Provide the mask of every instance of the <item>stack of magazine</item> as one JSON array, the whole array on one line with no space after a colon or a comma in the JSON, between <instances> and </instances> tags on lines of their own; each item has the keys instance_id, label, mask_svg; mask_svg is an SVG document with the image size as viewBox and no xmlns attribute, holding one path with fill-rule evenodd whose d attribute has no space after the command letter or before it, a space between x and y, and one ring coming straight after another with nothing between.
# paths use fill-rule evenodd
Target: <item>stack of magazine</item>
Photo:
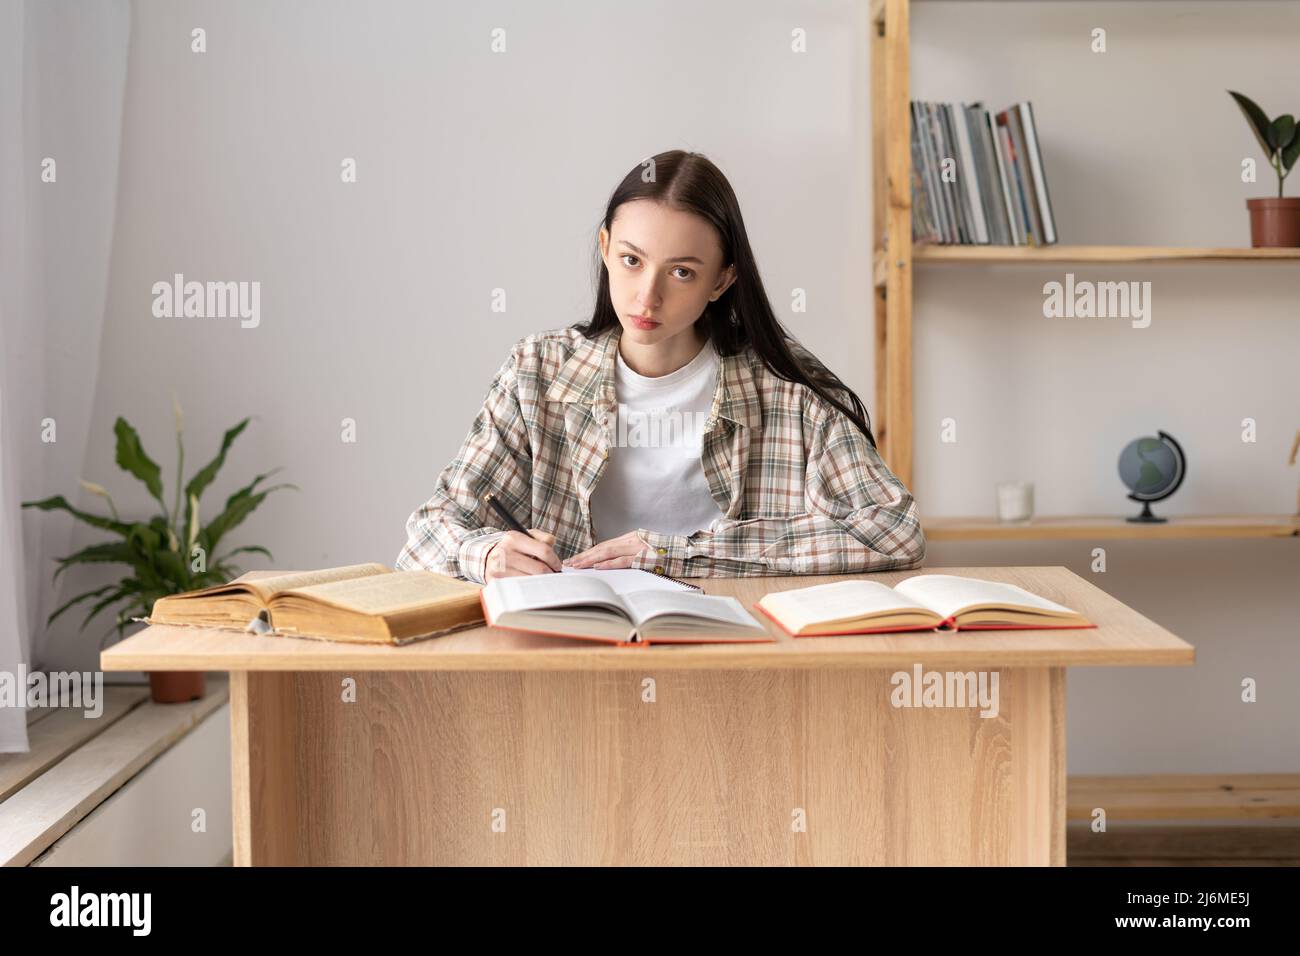
<instances>
[{"instance_id":1,"label":"stack of magazine","mask_svg":"<svg viewBox=\"0 0 1300 956\"><path fill-rule=\"evenodd\" d=\"M1046 245L1057 243L1057 234L1031 104L1023 101L993 115L980 101L969 104L911 101L912 200L913 241L945 244Z\"/></svg>"}]
</instances>

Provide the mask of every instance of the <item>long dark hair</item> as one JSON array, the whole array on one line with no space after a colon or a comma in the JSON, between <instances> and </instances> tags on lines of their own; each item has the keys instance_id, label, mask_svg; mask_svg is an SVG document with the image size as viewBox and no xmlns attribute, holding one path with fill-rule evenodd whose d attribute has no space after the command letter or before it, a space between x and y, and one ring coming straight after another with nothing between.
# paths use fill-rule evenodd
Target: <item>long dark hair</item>
<instances>
[{"instance_id":1,"label":"long dark hair","mask_svg":"<svg viewBox=\"0 0 1300 956\"><path fill-rule=\"evenodd\" d=\"M763 288L734 191L723 173L701 153L674 150L660 153L629 171L610 197L602 225L611 234L615 212L624 203L647 198L695 214L712 224L720 237L724 266L734 263L736 278L721 296L707 304L699 320L720 355L734 355L749 347L778 378L805 386L850 419L875 449L876 445L867 412L860 398L805 348L778 322ZM610 299L609 275L597 244L596 255L597 294L591 320L574 327L589 339L621 324ZM654 175L644 176L648 164ZM804 354L798 356L792 345Z\"/></svg>"}]
</instances>

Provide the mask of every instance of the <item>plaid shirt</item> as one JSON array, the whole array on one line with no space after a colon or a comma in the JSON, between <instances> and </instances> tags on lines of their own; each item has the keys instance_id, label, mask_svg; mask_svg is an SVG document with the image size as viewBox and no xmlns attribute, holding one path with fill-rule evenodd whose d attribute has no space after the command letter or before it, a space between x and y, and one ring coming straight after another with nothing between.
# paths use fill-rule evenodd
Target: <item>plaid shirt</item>
<instances>
[{"instance_id":1,"label":"plaid shirt","mask_svg":"<svg viewBox=\"0 0 1300 956\"><path fill-rule=\"evenodd\" d=\"M830 574L909 569L922 565L927 547L913 498L851 420L806 387L777 378L750 349L739 355L720 357L713 406L702 437L701 462L710 492L723 514L707 528L685 536L636 529L647 548L632 558L632 567L677 577ZM556 552L562 560L595 545L589 502L616 439L615 361L621 326L588 340L574 327L533 334L517 343L495 378L458 454L439 475L433 496L408 518L406 543L395 561L398 569L428 569L483 584L487 550L505 533L480 496L491 490L523 525L554 533ZM808 351L794 345L803 362L817 363Z\"/></svg>"}]
</instances>

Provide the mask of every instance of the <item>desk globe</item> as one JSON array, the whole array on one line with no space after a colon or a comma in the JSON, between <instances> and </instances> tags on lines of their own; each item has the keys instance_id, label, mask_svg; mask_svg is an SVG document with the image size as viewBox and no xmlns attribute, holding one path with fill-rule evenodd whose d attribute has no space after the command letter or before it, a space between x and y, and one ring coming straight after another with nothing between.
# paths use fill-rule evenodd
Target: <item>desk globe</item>
<instances>
[{"instance_id":1,"label":"desk globe","mask_svg":"<svg viewBox=\"0 0 1300 956\"><path fill-rule=\"evenodd\" d=\"M1131 493L1126 497L1144 504L1140 515L1128 517L1126 521L1138 523L1162 523L1169 519L1155 516L1151 511L1150 503L1168 498L1182 484L1186 471L1186 460L1182 448L1172 436L1160 429L1156 437L1144 436L1131 441L1121 453L1118 464L1119 476Z\"/></svg>"}]
</instances>

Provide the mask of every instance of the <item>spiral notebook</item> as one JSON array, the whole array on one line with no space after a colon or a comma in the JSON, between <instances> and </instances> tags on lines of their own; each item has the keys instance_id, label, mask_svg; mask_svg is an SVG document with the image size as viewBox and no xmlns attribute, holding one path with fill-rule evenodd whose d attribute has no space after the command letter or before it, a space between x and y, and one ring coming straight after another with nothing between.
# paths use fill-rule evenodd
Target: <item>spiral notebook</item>
<instances>
[{"instance_id":1,"label":"spiral notebook","mask_svg":"<svg viewBox=\"0 0 1300 956\"><path fill-rule=\"evenodd\" d=\"M563 567L563 573L586 574L592 575L608 582L620 592L625 591L648 589L686 590L704 594L703 587L669 576L658 574L642 569L611 569L607 570ZM656 582L671 582L669 585Z\"/></svg>"}]
</instances>

